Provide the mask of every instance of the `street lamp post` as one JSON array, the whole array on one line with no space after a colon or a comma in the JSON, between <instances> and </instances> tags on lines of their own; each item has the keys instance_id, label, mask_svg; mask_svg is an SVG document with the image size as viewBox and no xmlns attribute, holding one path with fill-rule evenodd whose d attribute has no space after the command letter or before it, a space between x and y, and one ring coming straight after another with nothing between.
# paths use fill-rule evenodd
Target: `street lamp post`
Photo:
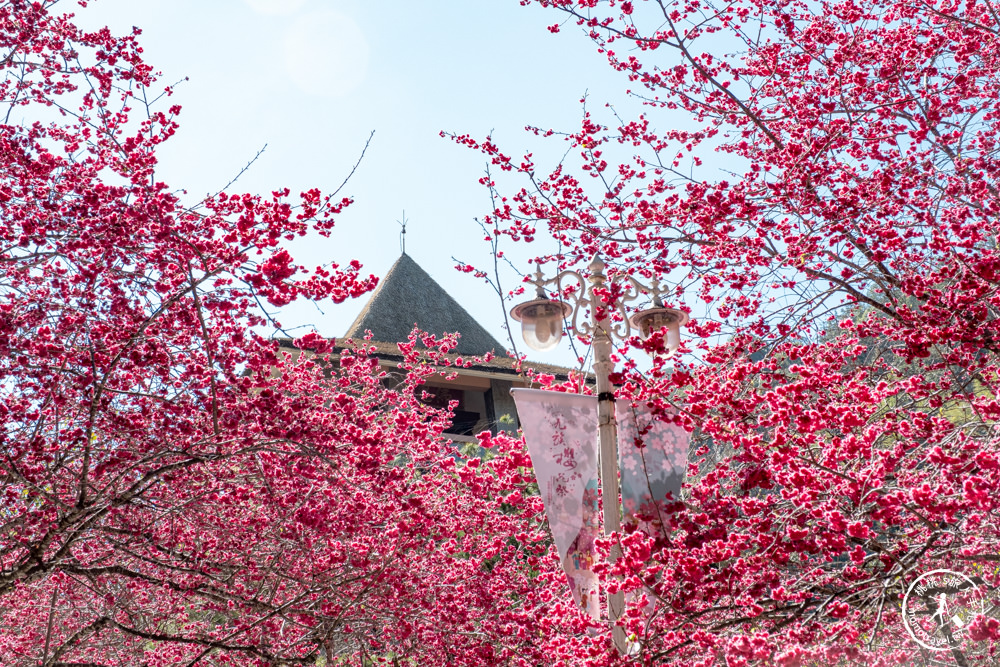
<instances>
[{"instance_id":1,"label":"street lamp post","mask_svg":"<svg viewBox=\"0 0 1000 667\"><path fill-rule=\"evenodd\" d=\"M589 289L583 276L575 271L567 270L550 279L544 279L540 266L533 281L537 290L536 299L516 306L511 310L511 316L522 324L522 335L526 344L534 350L545 351L555 348L562 336L563 320L571 315L570 328L577 333L592 337L598 406L600 473L602 495L604 535L621 532L621 515L614 389L609 376L613 370L612 354L612 336L624 341L635 328L645 340L653 332L666 327L666 357L673 356L680 344L679 328L688 322L688 314L680 310L662 307L657 281L647 288L629 275L622 279L628 283L625 293L612 304L604 304L598 292L606 285L605 262L596 254L589 266ZM617 622L624 612L624 594L619 591L607 595L608 617L612 624L613 641L619 652L626 653L627 641L624 630ZM573 292L573 307L563 301L550 299L546 296L545 285L555 285L561 299L563 281L570 278L577 280L579 289ZM652 295L654 306L628 317L625 306L645 292ZM620 544L614 543L610 548L609 561L613 566L621 554ZM590 308L591 322L579 319L580 312ZM613 323L609 313L613 310L621 312L621 321Z\"/></svg>"}]
</instances>

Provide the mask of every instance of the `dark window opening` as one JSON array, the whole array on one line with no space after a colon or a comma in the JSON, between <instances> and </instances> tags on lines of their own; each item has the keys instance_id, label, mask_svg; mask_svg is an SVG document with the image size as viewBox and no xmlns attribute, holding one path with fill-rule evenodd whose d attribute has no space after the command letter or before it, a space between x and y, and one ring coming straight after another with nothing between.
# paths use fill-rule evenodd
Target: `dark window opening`
<instances>
[{"instance_id":1,"label":"dark window opening","mask_svg":"<svg viewBox=\"0 0 1000 667\"><path fill-rule=\"evenodd\" d=\"M431 387L425 386L417 389L421 402L434 408L446 409L450 401L457 401L458 405L454 408L451 426L443 432L448 435L463 436L473 436L479 431L490 427L489 413L492 406L489 400L488 391L473 389L461 389L453 387ZM426 391L427 397L423 396Z\"/></svg>"}]
</instances>

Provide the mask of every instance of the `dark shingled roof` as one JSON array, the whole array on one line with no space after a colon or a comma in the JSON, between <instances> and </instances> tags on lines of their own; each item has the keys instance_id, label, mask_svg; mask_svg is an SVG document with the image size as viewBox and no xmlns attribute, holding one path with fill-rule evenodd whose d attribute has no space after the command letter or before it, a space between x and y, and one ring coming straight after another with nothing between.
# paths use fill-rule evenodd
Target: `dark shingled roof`
<instances>
[{"instance_id":1,"label":"dark shingled roof","mask_svg":"<svg viewBox=\"0 0 1000 667\"><path fill-rule=\"evenodd\" d=\"M343 337L363 340L366 330L371 330L374 342L406 342L415 323L421 330L437 335L455 332L461 333L456 352L460 354L481 355L492 352L502 355L506 348L480 325L417 264L408 255L403 254L380 282L365 307Z\"/></svg>"}]
</instances>

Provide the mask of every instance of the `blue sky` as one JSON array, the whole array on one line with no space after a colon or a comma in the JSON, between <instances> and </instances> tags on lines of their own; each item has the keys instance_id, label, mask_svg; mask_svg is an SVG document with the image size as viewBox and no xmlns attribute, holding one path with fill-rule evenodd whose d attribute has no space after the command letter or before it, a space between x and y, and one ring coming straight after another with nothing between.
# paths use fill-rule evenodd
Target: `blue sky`
<instances>
[{"instance_id":1,"label":"blue sky","mask_svg":"<svg viewBox=\"0 0 1000 667\"><path fill-rule=\"evenodd\" d=\"M107 25L118 34L140 26L147 61L163 72L162 82L174 82L188 76L171 101L183 105L179 133L162 148L160 178L174 187L187 189L192 201L225 185L266 144L266 151L229 191L267 192L287 185L294 193L315 186L331 192L345 179L373 129L373 144L344 192L356 199L330 240L311 239L297 249L303 264L359 259L368 271L382 276L399 255L398 224L404 210L408 219L407 252L499 339L506 340L500 303L487 285L453 269L452 255L485 266L490 252L474 219L489 210L488 194L477 182L486 164L482 156L438 137L440 130L483 136L492 130L503 148L514 153L530 149L554 162L565 148L557 141L542 141L523 132L526 124L574 131L582 114L579 100L586 91L595 105L621 98L627 83L610 72L592 45L572 28L553 36L545 27L556 20L552 13L511 0L364 1L360 0L97 0L78 12L78 22L87 27ZM342 334L364 303L295 308L280 316L284 326L313 325L325 336ZM543 359L551 363L572 363L573 356L566 348ZM539 246L535 253L549 252L554 248Z\"/></svg>"}]
</instances>

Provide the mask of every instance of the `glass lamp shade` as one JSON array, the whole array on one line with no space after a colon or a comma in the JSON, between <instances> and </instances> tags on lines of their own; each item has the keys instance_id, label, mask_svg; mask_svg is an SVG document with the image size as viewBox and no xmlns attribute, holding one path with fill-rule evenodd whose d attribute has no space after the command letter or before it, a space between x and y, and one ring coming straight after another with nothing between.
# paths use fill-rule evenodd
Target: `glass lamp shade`
<instances>
[{"instance_id":1,"label":"glass lamp shade","mask_svg":"<svg viewBox=\"0 0 1000 667\"><path fill-rule=\"evenodd\" d=\"M648 339L651 333L666 327L665 341L666 357L672 356L680 346L680 326L685 325L689 320L688 314L683 311L677 309L657 307L641 311L633 315L629 320L631 325L638 330L642 339Z\"/></svg>"},{"instance_id":2,"label":"glass lamp shade","mask_svg":"<svg viewBox=\"0 0 1000 667\"><path fill-rule=\"evenodd\" d=\"M544 298L540 298L514 307L511 311L511 316L522 324L522 336L526 344L531 348L538 351L546 351L555 348L561 339L563 327L563 318L571 312L569 306L565 303Z\"/></svg>"}]
</instances>

